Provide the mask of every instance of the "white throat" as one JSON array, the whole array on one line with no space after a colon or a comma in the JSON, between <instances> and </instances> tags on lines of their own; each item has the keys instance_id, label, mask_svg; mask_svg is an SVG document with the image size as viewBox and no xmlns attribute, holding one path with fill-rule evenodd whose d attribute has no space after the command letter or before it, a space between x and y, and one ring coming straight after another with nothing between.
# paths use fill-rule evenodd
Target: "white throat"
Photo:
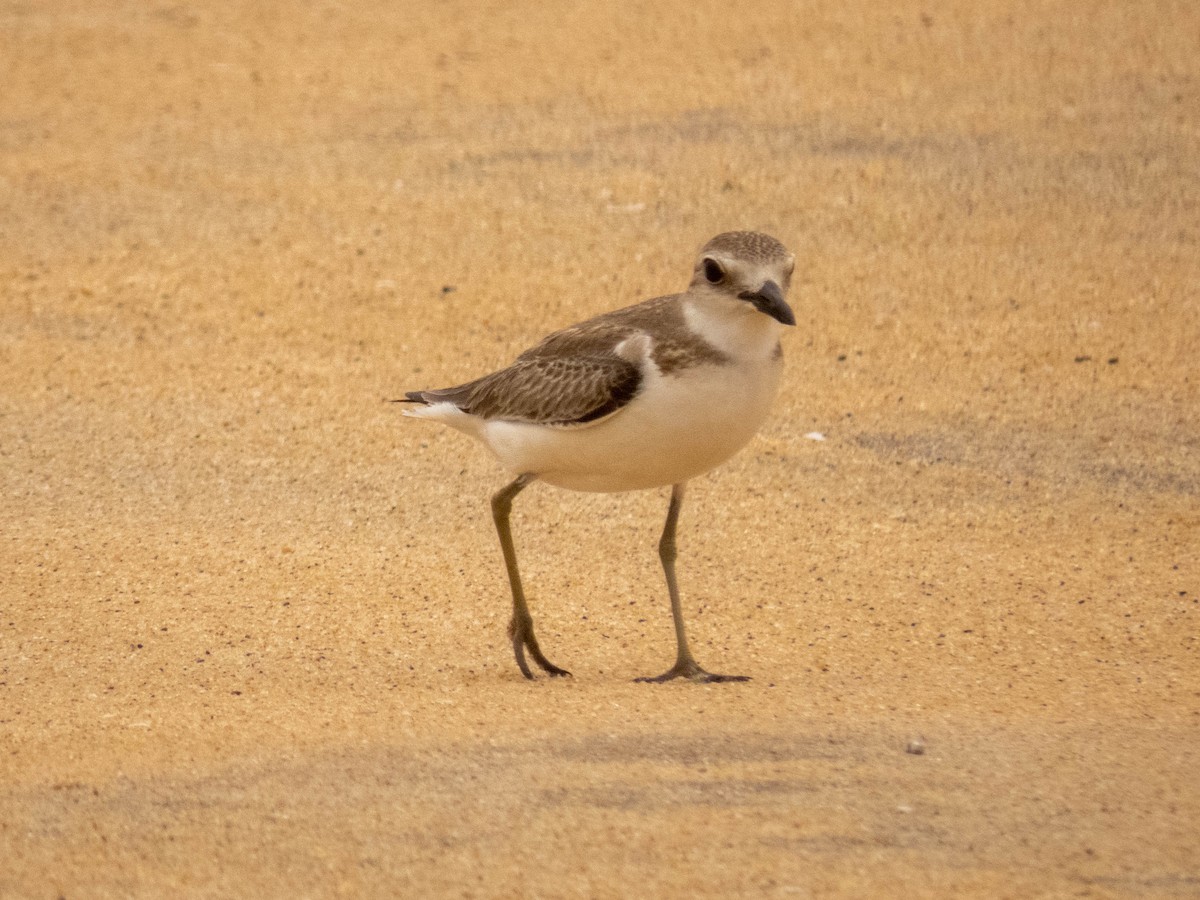
<instances>
[{"instance_id":1,"label":"white throat","mask_svg":"<svg viewBox=\"0 0 1200 900\"><path fill-rule=\"evenodd\" d=\"M736 360L758 360L774 357L785 326L742 301L732 301L726 298L685 296L683 303L684 318L688 326L710 344Z\"/></svg>"}]
</instances>

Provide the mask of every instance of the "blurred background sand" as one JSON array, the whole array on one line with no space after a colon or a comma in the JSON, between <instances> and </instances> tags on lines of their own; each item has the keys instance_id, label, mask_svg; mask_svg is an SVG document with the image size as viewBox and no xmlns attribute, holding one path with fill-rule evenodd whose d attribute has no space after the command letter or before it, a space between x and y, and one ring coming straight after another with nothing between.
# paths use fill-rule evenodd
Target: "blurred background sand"
<instances>
[{"instance_id":1,"label":"blurred background sand","mask_svg":"<svg viewBox=\"0 0 1200 900\"><path fill-rule=\"evenodd\" d=\"M1198 366L1200 339L1200 17L1193 3L750 3L605 4L0 3L0 895L7 897L208 896L830 896L1180 896L1200 894L1200 651ZM753 675L749 685L632 685L670 664L673 634L655 549L667 492L592 497L533 487L518 502L513 523L543 646L574 678L525 683L504 636L510 599L486 501L508 476L465 436L402 418L384 399L489 372L553 327L686 285L695 248L732 227L768 230L799 257L783 390L767 428L734 462L693 483L680 531L682 591L698 659L712 669Z\"/></svg>"}]
</instances>

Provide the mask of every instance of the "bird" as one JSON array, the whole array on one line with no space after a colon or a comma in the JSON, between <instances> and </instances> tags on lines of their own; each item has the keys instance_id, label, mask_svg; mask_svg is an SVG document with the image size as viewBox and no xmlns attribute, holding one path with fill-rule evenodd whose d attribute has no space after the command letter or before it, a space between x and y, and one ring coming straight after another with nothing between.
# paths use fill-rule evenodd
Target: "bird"
<instances>
[{"instance_id":1,"label":"bird","mask_svg":"<svg viewBox=\"0 0 1200 900\"><path fill-rule=\"evenodd\" d=\"M782 368L781 335L797 321L786 299L796 259L775 237L756 231L731 231L716 235L699 249L687 290L604 313L553 333L519 355L511 365L454 387L404 392L405 415L443 423L481 441L515 478L491 498L491 509L511 588L513 612L508 631L518 667L525 678L534 678L525 653L550 677L571 674L547 659L536 638L519 571L509 518L515 497L536 481L572 491L613 493L670 487L670 501L658 548L667 586L676 640L676 661L668 671L636 681L660 683L678 679L702 683L748 681L746 676L710 673L698 665L687 641L675 567L677 526L688 482L726 461L751 440L764 422L777 391Z\"/></svg>"}]
</instances>

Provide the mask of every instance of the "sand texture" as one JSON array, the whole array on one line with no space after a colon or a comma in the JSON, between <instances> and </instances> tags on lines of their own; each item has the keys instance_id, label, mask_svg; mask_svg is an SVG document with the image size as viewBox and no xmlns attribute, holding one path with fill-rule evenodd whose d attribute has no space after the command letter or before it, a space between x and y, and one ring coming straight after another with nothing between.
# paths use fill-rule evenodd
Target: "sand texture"
<instances>
[{"instance_id":1,"label":"sand texture","mask_svg":"<svg viewBox=\"0 0 1200 900\"><path fill-rule=\"evenodd\" d=\"M1200 7L1191 2L715 2L494 4L38 2L0 2L0 897L1137 897L1200 897ZM522 680L505 634L511 604L487 499L511 477L465 435L401 416L388 397L463 381L504 364L551 328L687 285L695 249L719 231L767 230L798 255L783 388L765 430L731 463L692 482L679 531L679 573L694 651L708 669L753 676L747 685L633 684L672 663L673 633L656 548L668 491L589 496L533 485L515 503L514 530L542 646L573 678Z\"/></svg>"}]
</instances>

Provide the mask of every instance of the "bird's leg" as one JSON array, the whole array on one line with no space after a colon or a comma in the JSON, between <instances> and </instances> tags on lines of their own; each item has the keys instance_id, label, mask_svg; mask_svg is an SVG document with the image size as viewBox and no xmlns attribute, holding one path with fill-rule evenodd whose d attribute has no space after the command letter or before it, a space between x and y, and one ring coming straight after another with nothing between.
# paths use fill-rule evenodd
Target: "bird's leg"
<instances>
[{"instance_id":1,"label":"bird's leg","mask_svg":"<svg viewBox=\"0 0 1200 900\"><path fill-rule=\"evenodd\" d=\"M675 563L677 554L675 538L678 520L684 494L685 482L673 486L667 517L659 545L659 552L667 583L677 641L677 661L671 669L659 676L639 678L635 681L661 683L678 678L704 683L750 680L747 676L734 676L714 674L703 670L695 661L687 642L675 570Z\"/></svg>"},{"instance_id":2,"label":"bird's leg","mask_svg":"<svg viewBox=\"0 0 1200 900\"><path fill-rule=\"evenodd\" d=\"M513 498L537 477L527 473L521 475L493 496L491 504L494 519L504 557L513 598L513 617L509 626L509 632L518 666L525 677L532 680L533 675L526 662L524 652L526 647L538 666L553 676L569 675L569 672L550 663L541 651L534 634L532 619L527 606L518 569L509 521Z\"/></svg>"}]
</instances>

